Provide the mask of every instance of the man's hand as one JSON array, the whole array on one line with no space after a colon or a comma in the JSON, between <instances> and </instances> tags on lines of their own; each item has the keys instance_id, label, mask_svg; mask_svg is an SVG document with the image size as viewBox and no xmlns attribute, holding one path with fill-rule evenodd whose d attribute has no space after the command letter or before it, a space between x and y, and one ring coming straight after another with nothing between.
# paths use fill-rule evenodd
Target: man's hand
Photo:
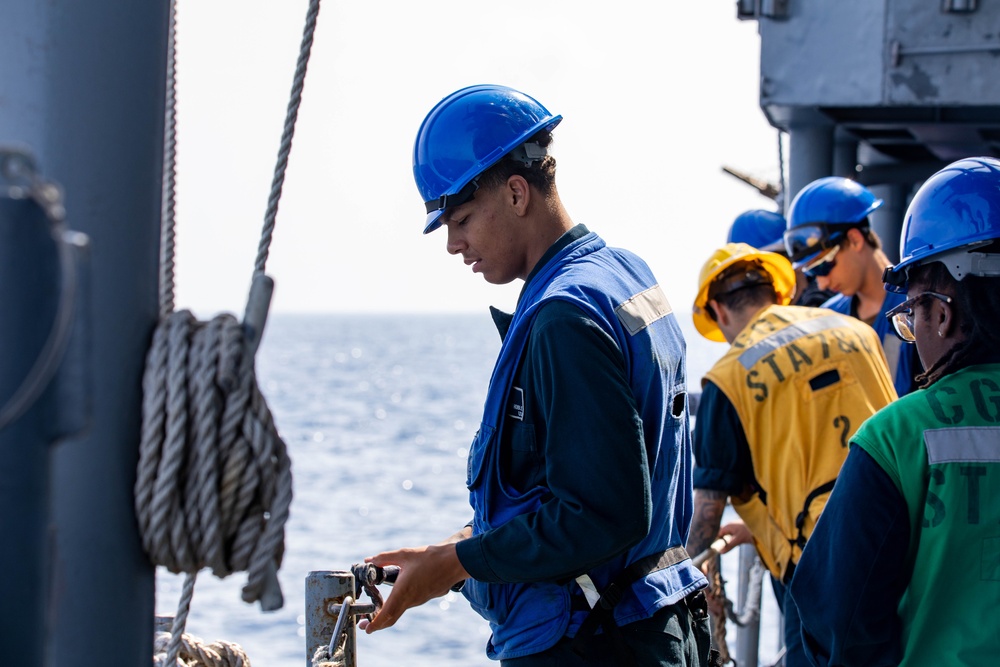
<instances>
[{"instance_id":1,"label":"man's hand","mask_svg":"<svg viewBox=\"0 0 1000 667\"><path fill-rule=\"evenodd\" d=\"M384 552L364 560L379 566L396 565L401 568L391 593L374 619L362 627L367 634L392 626L407 609L421 605L433 598L447 594L453 585L470 577L458 559L452 536L448 541L435 545Z\"/></svg>"},{"instance_id":2,"label":"man's hand","mask_svg":"<svg viewBox=\"0 0 1000 667\"><path fill-rule=\"evenodd\" d=\"M737 546L744 544L752 543L752 535L750 531L742 521L735 521L723 525L719 530L718 537L730 536L723 547L718 550L719 555L727 553Z\"/></svg>"}]
</instances>

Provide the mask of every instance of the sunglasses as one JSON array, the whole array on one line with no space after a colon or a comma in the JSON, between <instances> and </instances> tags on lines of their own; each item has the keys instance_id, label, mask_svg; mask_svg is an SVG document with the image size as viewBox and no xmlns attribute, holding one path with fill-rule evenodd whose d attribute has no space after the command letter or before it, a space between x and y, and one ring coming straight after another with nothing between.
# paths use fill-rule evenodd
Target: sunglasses
<instances>
[{"instance_id":1,"label":"sunglasses","mask_svg":"<svg viewBox=\"0 0 1000 667\"><path fill-rule=\"evenodd\" d=\"M947 303L952 303L952 297L935 292L927 291L916 295L904 301L887 312L885 316L892 323L894 331L899 338L905 342L913 343L916 339L914 332L913 313L913 308L919 300L928 297L935 298Z\"/></svg>"},{"instance_id":2,"label":"sunglasses","mask_svg":"<svg viewBox=\"0 0 1000 667\"><path fill-rule=\"evenodd\" d=\"M841 247L837 245L814 261L802 267L802 271L804 275L810 278L824 277L830 274L836 264L835 258Z\"/></svg>"}]
</instances>

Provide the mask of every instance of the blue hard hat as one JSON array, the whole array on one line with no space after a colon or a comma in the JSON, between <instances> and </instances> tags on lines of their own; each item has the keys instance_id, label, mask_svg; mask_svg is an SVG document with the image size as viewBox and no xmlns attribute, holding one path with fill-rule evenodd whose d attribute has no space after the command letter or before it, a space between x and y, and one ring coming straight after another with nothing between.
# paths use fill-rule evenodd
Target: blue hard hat
<instances>
[{"instance_id":1,"label":"blue hard hat","mask_svg":"<svg viewBox=\"0 0 1000 667\"><path fill-rule=\"evenodd\" d=\"M737 216L730 227L727 238L727 243L743 243L761 250L785 253L783 236L786 226L785 218L780 213L761 209L751 209Z\"/></svg>"},{"instance_id":2,"label":"blue hard hat","mask_svg":"<svg viewBox=\"0 0 1000 667\"><path fill-rule=\"evenodd\" d=\"M427 211L424 233L428 233L440 226L439 218L446 208L459 205L471 199L477 186L475 179L504 156L520 146L541 130L552 130L563 118L551 113L534 98L508 87L496 85L476 85L461 89L445 97L427 114L418 131L414 147L413 160L414 177Z\"/></svg>"},{"instance_id":3,"label":"blue hard hat","mask_svg":"<svg viewBox=\"0 0 1000 667\"><path fill-rule=\"evenodd\" d=\"M884 202L866 188L853 180L841 177L824 177L811 182L796 195L790 207L784 239L787 254L797 269L807 264L820 253L840 243L850 228L868 227L868 216Z\"/></svg>"},{"instance_id":4,"label":"blue hard hat","mask_svg":"<svg viewBox=\"0 0 1000 667\"><path fill-rule=\"evenodd\" d=\"M909 268L929 262L941 261L958 281L968 274L1000 277L1000 255L979 253L973 250L1000 238L1000 161L990 157L976 157L959 160L938 171L923 183L914 196L905 214L900 238L901 258L899 263L883 272L883 280L890 291L907 292Z\"/></svg>"}]
</instances>

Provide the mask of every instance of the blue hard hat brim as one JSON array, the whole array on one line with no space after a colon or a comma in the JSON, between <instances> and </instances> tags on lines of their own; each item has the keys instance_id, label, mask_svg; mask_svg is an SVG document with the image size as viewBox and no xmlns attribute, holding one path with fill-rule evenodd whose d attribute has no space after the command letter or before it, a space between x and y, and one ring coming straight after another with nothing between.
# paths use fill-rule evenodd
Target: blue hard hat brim
<instances>
[{"instance_id":1,"label":"blue hard hat brim","mask_svg":"<svg viewBox=\"0 0 1000 667\"><path fill-rule=\"evenodd\" d=\"M440 219L444 212L444 210L440 209L431 212L427 215L423 232L424 235L434 231L440 227L441 225Z\"/></svg>"}]
</instances>

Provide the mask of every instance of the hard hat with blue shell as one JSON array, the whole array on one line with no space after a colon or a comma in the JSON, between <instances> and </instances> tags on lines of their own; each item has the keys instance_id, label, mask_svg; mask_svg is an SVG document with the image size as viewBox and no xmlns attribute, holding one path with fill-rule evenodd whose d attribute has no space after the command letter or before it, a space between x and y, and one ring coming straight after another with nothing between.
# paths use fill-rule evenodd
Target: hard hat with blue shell
<instances>
[{"instance_id":1,"label":"hard hat with blue shell","mask_svg":"<svg viewBox=\"0 0 1000 667\"><path fill-rule=\"evenodd\" d=\"M869 215L884 203L864 186L850 179L832 176L818 179L810 183L796 195L790 207L784 241L786 253L796 269L806 266L820 254L842 243L849 229L856 228L866 231L870 228Z\"/></svg>"},{"instance_id":2,"label":"hard hat with blue shell","mask_svg":"<svg viewBox=\"0 0 1000 667\"><path fill-rule=\"evenodd\" d=\"M783 236L786 226L786 219L779 213L763 209L750 209L737 216L730 227L727 238L727 243L745 243L755 248L771 252L785 253Z\"/></svg>"},{"instance_id":3,"label":"hard hat with blue shell","mask_svg":"<svg viewBox=\"0 0 1000 667\"><path fill-rule=\"evenodd\" d=\"M934 262L941 262L957 282L969 275L1000 278L1000 254L982 251L1000 238L1000 160L989 157L974 157L957 161L938 171L923 183L911 201L905 214L900 238L901 258L897 264L884 270L883 278L887 290L904 293L908 290L909 272L915 267Z\"/></svg>"},{"instance_id":4,"label":"hard hat with blue shell","mask_svg":"<svg viewBox=\"0 0 1000 667\"><path fill-rule=\"evenodd\" d=\"M424 201L427 215L423 232L427 234L440 226L440 217L447 208L460 205L472 199L478 186L478 177L505 156L517 152L519 159L527 164L543 159L547 153L545 148L530 140L541 131L552 130L563 118L551 113L535 99L509 87L497 85L475 85L458 90L438 102L426 116L419 129L415 142L413 156L413 170L415 181Z\"/></svg>"}]
</instances>

